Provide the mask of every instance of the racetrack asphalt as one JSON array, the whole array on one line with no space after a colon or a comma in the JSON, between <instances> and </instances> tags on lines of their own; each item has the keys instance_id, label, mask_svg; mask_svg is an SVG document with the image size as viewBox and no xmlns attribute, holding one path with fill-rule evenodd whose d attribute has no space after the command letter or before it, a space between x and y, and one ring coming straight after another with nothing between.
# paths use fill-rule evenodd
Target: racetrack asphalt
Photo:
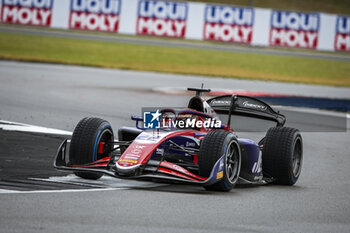
<instances>
[{"instance_id":1,"label":"racetrack asphalt","mask_svg":"<svg viewBox=\"0 0 350 233\"><path fill-rule=\"evenodd\" d=\"M350 174L350 136L349 129L339 130L337 126L327 123L339 114L311 110L312 114L325 116L323 126L329 130L320 129L303 132L304 146L304 162L301 177L295 186L291 187L269 185L265 186L240 186L228 193L207 192L200 187L180 185L158 185L150 186L124 183L124 188L93 190L91 192L77 185L52 183L47 181L36 181L28 178L48 178L54 176L66 177L67 173L56 171L52 168L52 161L57 147L64 136L14 132L0 130L0 232L186 232L350 232L350 182L348 178ZM336 98L349 98L350 89L330 87L280 83L186 76L57 65L27 63L0 61L0 119L71 131L80 119L86 116L95 116L104 118L111 122L114 130L123 125L133 126L129 115L141 112L141 107L150 106L184 106L190 96L182 95L171 95L153 91L153 87L182 86L199 86L203 81L206 87L239 89L297 95L307 93L312 96L326 96ZM297 110L280 108L295 120L289 123L302 130L315 118L307 119L304 115L308 110L301 109ZM257 139L264 134L244 132L242 136ZM108 188L110 180L102 180ZM6 190L15 190L24 192L6 192ZM47 189L51 192L35 192ZM125 182L116 179L115 182Z\"/></svg>"},{"instance_id":2,"label":"racetrack asphalt","mask_svg":"<svg viewBox=\"0 0 350 233\"><path fill-rule=\"evenodd\" d=\"M147 39L148 38L128 37L107 35L86 33L80 33L76 31L60 30L62 31L47 30L43 30L32 28L14 27L10 25L0 25L0 32L13 33L25 34L43 36L47 36L63 38L69 38L100 41L122 43L140 44L144 45L163 46L171 47L190 48L236 52L247 53L262 54L282 56L288 56L312 58L324 59L329 60L350 61L350 56L346 54L338 54L301 51L292 51L277 49L273 49L262 47L249 47L220 43L201 43L189 41L171 40L157 39L156 37Z\"/></svg>"}]
</instances>

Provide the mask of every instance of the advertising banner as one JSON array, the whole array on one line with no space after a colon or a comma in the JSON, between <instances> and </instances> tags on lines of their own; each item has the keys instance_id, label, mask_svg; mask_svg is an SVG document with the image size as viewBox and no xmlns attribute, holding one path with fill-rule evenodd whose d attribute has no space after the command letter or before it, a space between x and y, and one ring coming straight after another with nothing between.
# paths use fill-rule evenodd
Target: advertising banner
<instances>
[{"instance_id":1,"label":"advertising banner","mask_svg":"<svg viewBox=\"0 0 350 233\"><path fill-rule=\"evenodd\" d=\"M334 49L337 51L350 51L350 17L340 16L338 16L336 22L336 32L334 45Z\"/></svg>"},{"instance_id":2,"label":"advertising banner","mask_svg":"<svg viewBox=\"0 0 350 233\"><path fill-rule=\"evenodd\" d=\"M119 21L120 9L121 4L120 0L71 0L70 12L69 17L69 29L77 29L98 31L111 32L118 32L119 25Z\"/></svg>"},{"instance_id":3,"label":"advertising banner","mask_svg":"<svg viewBox=\"0 0 350 233\"><path fill-rule=\"evenodd\" d=\"M295 47L303 48L316 49L317 47L319 33L320 17L318 13L302 13L296 12L276 11L272 11L271 18L270 31L270 35L269 44L274 46Z\"/></svg>"},{"instance_id":4,"label":"advertising banner","mask_svg":"<svg viewBox=\"0 0 350 233\"><path fill-rule=\"evenodd\" d=\"M169 37L184 38L186 30L187 17L188 11L188 4L180 2L153 1L150 0L140 0L138 3L137 22L136 29L136 33L142 35L149 35L165 37Z\"/></svg>"},{"instance_id":5,"label":"advertising banner","mask_svg":"<svg viewBox=\"0 0 350 233\"><path fill-rule=\"evenodd\" d=\"M108 32L132 35L145 35L196 40L215 41L231 43L237 43L255 46L277 46L312 49L326 51L339 51L350 52L350 16L339 15L316 12L310 13L286 11L258 8L242 7L170 0L41 0L0 0L0 23L39 26L64 29L73 29Z\"/></svg>"},{"instance_id":6,"label":"advertising banner","mask_svg":"<svg viewBox=\"0 0 350 233\"><path fill-rule=\"evenodd\" d=\"M49 27L51 23L52 13L53 0L2 0L1 17L1 23L16 24L29 25L42 26Z\"/></svg>"},{"instance_id":7,"label":"advertising banner","mask_svg":"<svg viewBox=\"0 0 350 233\"><path fill-rule=\"evenodd\" d=\"M254 8L245 8L217 5L207 5L205 9L203 39L206 40L210 40L228 42L241 43L250 44L252 40L253 27L254 17Z\"/></svg>"}]
</instances>

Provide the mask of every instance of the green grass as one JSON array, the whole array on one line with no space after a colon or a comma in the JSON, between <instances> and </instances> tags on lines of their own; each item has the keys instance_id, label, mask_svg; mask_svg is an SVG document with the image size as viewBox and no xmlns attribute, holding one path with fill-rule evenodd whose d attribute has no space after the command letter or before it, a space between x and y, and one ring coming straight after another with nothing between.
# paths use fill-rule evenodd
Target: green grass
<instances>
[{"instance_id":1,"label":"green grass","mask_svg":"<svg viewBox=\"0 0 350 233\"><path fill-rule=\"evenodd\" d=\"M311 12L316 11L331 13L338 14L350 14L350 0L192 0L190 1L199 2L220 3L224 4L244 6L248 6L252 3L254 7L259 7L277 9L296 11L307 11Z\"/></svg>"},{"instance_id":2,"label":"green grass","mask_svg":"<svg viewBox=\"0 0 350 233\"><path fill-rule=\"evenodd\" d=\"M38 26L23 25L9 24L0 24L0 28L10 28L29 29L43 31L59 32L68 33L90 35L107 36L113 38L113 37L120 38L145 39L155 41L161 41L180 42L196 44L213 45L221 45L233 47L252 47L246 44L234 43L222 42L218 41L200 40L196 40L186 39L171 37L158 37L150 35L133 35L113 33L108 32L96 31L83 30L75 29L67 29L49 28ZM270 46L268 47L255 47L255 49L259 49L260 51L267 50L289 51L292 52L305 52L310 53L328 55L326 54L333 55L350 56L350 52L338 51L333 51L313 50L305 48L298 48L274 46Z\"/></svg>"},{"instance_id":3,"label":"green grass","mask_svg":"<svg viewBox=\"0 0 350 233\"><path fill-rule=\"evenodd\" d=\"M113 68L189 74L217 76L250 79L267 80L304 83L339 86L350 86L350 66L349 62L293 57L254 54L183 48L172 48L160 46L152 46L73 39L68 39L7 33L0 33L0 58L7 59L81 65Z\"/></svg>"}]
</instances>

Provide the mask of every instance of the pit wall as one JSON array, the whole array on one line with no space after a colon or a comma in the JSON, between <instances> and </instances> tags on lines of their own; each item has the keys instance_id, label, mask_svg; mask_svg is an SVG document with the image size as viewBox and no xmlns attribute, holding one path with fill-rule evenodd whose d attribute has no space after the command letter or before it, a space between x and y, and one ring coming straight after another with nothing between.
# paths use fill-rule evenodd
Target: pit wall
<instances>
[{"instance_id":1,"label":"pit wall","mask_svg":"<svg viewBox=\"0 0 350 233\"><path fill-rule=\"evenodd\" d=\"M33 25L63 29L77 29L95 31L100 31L132 35L151 35L161 37L170 37L195 40L219 41L230 43L236 43L257 46L275 46L305 48L316 50L335 51L350 51L350 16L346 16L314 12L310 13L285 11L259 8L240 7L227 5L217 5L200 3L140 0L0 0L0 22L9 24Z\"/></svg>"}]
</instances>

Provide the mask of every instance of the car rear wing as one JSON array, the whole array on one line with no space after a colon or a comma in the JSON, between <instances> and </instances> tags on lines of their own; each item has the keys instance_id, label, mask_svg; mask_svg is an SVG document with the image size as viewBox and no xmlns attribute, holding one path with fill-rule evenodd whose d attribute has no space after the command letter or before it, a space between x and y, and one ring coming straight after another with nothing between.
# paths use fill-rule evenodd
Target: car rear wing
<instances>
[{"instance_id":1,"label":"car rear wing","mask_svg":"<svg viewBox=\"0 0 350 233\"><path fill-rule=\"evenodd\" d=\"M230 125L231 115L238 115L250 117L257 118L265 120L273 121L277 123L277 126L284 126L286 119L286 117L278 112L274 111L268 104L262 101L252 97L239 95L224 95L207 100L207 102L214 111L219 114L229 114L228 121L228 125Z\"/></svg>"}]
</instances>

